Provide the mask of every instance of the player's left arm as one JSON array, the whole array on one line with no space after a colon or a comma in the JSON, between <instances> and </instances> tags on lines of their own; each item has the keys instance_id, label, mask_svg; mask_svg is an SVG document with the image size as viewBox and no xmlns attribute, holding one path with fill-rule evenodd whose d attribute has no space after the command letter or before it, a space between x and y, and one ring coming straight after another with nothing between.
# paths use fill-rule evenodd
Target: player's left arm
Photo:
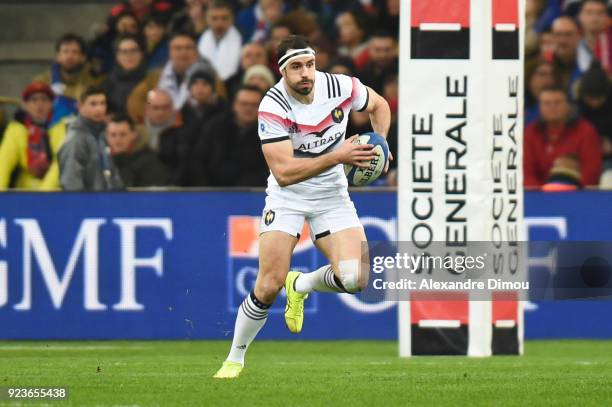
<instances>
[{"instance_id":1,"label":"player's left arm","mask_svg":"<svg viewBox=\"0 0 612 407\"><path fill-rule=\"evenodd\" d=\"M367 105L364 111L368 113L371 121L372 129L377 133L386 138L390 127L391 119L391 112L387 101L380 95L370 87L366 86L368 94L368 100Z\"/></svg>"},{"instance_id":2,"label":"player's left arm","mask_svg":"<svg viewBox=\"0 0 612 407\"><path fill-rule=\"evenodd\" d=\"M386 139L390 127L391 119L391 111L388 102L380 95L370 87L366 86L368 94L368 100L367 105L364 111L368 113L370 118L372 129ZM389 160L393 160L393 156L389 150ZM389 162L386 163L385 172L388 172Z\"/></svg>"}]
</instances>

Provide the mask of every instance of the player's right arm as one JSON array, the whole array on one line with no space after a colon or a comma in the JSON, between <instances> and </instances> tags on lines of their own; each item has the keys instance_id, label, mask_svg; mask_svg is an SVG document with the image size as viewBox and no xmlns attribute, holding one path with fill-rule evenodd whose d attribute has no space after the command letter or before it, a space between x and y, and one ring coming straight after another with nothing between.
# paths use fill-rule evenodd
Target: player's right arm
<instances>
[{"instance_id":1,"label":"player's right arm","mask_svg":"<svg viewBox=\"0 0 612 407\"><path fill-rule=\"evenodd\" d=\"M368 168L370 160L378 156L372 151L373 145L368 144L364 145L352 144L353 139L358 136L356 135L344 141L340 147L333 151L316 157L306 158L298 158L294 157L292 144L290 140L285 140L273 143L268 143L262 144L262 149L267 163L278 184L282 187L298 183L313 177L340 163L358 166L364 168Z\"/></svg>"},{"instance_id":2,"label":"player's right arm","mask_svg":"<svg viewBox=\"0 0 612 407\"><path fill-rule=\"evenodd\" d=\"M369 161L378 156L372 151L373 145L360 145L350 143L356 136L344 141L337 149L315 157L295 157L291 137L291 127L296 125L288 118L287 104L286 106L271 95L264 97L260 105L258 115L258 133L262 146L262 150L267 163L278 184L282 187L298 183L313 177L340 163L349 164L367 168Z\"/></svg>"}]
</instances>

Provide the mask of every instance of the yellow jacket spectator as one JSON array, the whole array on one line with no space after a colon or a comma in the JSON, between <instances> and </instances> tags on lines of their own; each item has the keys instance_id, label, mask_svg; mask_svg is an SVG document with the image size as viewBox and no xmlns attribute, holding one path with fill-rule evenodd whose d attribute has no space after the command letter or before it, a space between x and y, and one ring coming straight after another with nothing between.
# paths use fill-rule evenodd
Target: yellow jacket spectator
<instances>
[{"instance_id":1,"label":"yellow jacket spectator","mask_svg":"<svg viewBox=\"0 0 612 407\"><path fill-rule=\"evenodd\" d=\"M0 190L11 188L39 190L53 190L59 188L59 169L57 159L57 153L63 142L65 134L65 125L63 121L49 128L52 109L53 92L49 86L40 82L35 82L27 86L22 95L23 101L23 110L19 110L6 129L0 147Z\"/></svg>"}]
</instances>

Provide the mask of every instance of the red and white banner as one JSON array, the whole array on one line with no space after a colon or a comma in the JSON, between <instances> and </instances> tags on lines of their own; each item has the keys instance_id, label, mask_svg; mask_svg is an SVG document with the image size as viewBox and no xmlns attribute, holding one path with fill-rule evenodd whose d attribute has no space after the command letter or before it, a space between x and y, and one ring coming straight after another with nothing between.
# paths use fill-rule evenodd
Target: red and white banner
<instances>
[{"instance_id":1,"label":"red and white banner","mask_svg":"<svg viewBox=\"0 0 612 407\"><path fill-rule=\"evenodd\" d=\"M425 251L434 242L444 242L453 250L459 250L470 242L492 242L503 254L493 270L499 277L524 270L523 259L512 249L516 243L524 241L522 167L524 0L413 0L401 4L400 64L398 230L400 241L410 241ZM512 293L485 301L470 300L470 294L453 293L447 298L423 298L426 294L412 292L410 301L399 302L399 327L400 355L435 354L461 354L473 356L486 356L498 353L522 354L523 329L521 303Z\"/></svg>"}]
</instances>

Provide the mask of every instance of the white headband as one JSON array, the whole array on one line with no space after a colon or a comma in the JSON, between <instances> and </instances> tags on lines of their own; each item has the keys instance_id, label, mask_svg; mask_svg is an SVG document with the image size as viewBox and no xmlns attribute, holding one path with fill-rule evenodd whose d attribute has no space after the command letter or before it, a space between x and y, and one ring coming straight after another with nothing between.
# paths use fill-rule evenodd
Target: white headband
<instances>
[{"instance_id":1,"label":"white headband","mask_svg":"<svg viewBox=\"0 0 612 407\"><path fill-rule=\"evenodd\" d=\"M315 56L315 51L311 48L304 48L302 49L296 49L289 51L278 60L279 70L282 71L292 60L296 59L305 55L310 55Z\"/></svg>"}]
</instances>

